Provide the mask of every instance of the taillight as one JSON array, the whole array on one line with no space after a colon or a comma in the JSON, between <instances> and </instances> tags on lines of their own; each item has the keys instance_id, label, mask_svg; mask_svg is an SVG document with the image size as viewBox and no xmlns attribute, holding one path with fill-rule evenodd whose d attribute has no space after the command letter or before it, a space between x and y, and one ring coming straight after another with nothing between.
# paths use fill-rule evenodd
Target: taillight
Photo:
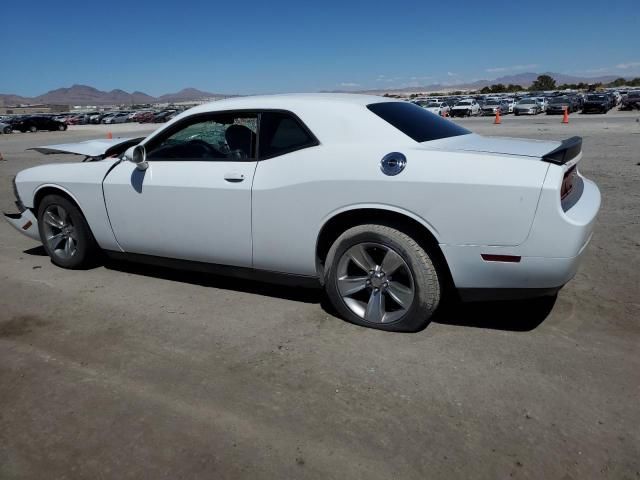
<instances>
[{"instance_id":1,"label":"taillight","mask_svg":"<svg viewBox=\"0 0 640 480\"><path fill-rule=\"evenodd\" d=\"M574 165L565 172L560 192L561 200L565 199L571 192L573 188L573 183L574 179L577 174L576 165Z\"/></svg>"}]
</instances>

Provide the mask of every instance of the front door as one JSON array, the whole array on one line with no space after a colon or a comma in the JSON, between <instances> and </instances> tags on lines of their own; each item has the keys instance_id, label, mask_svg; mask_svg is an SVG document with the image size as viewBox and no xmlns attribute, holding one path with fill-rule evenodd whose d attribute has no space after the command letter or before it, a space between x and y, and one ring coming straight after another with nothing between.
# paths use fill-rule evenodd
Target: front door
<instances>
[{"instance_id":1,"label":"front door","mask_svg":"<svg viewBox=\"0 0 640 480\"><path fill-rule=\"evenodd\" d=\"M252 265L251 210L251 188L256 166L256 141L257 115L225 113L193 116L176 123L146 142L148 167L145 171L138 170L132 162L121 162L108 175L104 181L104 195L110 222L119 245L126 252L236 266L248 267Z\"/></svg>"}]
</instances>

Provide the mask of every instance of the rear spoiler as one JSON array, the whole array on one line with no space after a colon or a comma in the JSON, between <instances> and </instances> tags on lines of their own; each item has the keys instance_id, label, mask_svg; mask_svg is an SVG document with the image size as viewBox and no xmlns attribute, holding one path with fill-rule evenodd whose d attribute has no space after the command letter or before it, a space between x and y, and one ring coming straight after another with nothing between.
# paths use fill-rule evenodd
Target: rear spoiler
<instances>
[{"instance_id":1,"label":"rear spoiler","mask_svg":"<svg viewBox=\"0 0 640 480\"><path fill-rule=\"evenodd\" d=\"M560 146L548 153L542 156L542 160L551 163L558 165L563 165L565 164L579 155L582 149L582 138L578 136L575 136L562 141Z\"/></svg>"}]
</instances>

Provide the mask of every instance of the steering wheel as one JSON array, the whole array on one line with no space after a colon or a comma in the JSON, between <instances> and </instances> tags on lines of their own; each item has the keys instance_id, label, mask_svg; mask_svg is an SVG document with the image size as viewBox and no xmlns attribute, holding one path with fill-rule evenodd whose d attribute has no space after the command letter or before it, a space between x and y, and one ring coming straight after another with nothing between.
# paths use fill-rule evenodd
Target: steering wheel
<instances>
[{"instance_id":1,"label":"steering wheel","mask_svg":"<svg viewBox=\"0 0 640 480\"><path fill-rule=\"evenodd\" d=\"M219 151L212 146L207 142L203 140L199 139L194 139L187 142L188 144L197 145L205 149L206 153L210 155L214 158L224 158L225 156Z\"/></svg>"}]
</instances>

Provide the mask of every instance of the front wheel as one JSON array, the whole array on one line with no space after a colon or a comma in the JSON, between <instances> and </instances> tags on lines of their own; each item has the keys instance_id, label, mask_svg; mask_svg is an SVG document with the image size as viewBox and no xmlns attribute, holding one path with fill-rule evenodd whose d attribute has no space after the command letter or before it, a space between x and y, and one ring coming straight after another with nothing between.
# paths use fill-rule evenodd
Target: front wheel
<instances>
[{"instance_id":1,"label":"front wheel","mask_svg":"<svg viewBox=\"0 0 640 480\"><path fill-rule=\"evenodd\" d=\"M59 195L47 195L41 202L38 209L38 225L41 240L46 251L55 265L70 269L79 269L88 267L94 262L98 248L94 238L83 215L77 206L66 198Z\"/></svg>"},{"instance_id":2,"label":"front wheel","mask_svg":"<svg viewBox=\"0 0 640 480\"><path fill-rule=\"evenodd\" d=\"M12 132L12 128L9 126L8 126L4 128L3 133L6 134L11 134Z\"/></svg>"},{"instance_id":3,"label":"front wheel","mask_svg":"<svg viewBox=\"0 0 640 480\"><path fill-rule=\"evenodd\" d=\"M29 129L30 132L34 133L38 131L37 127L35 126L30 126Z\"/></svg>"},{"instance_id":4,"label":"front wheel","mask_svg":"<svg viewBox=\"0 0 640 480\"><path fill-rule=\"evenodd\" d=\"M327 296L340 315L349 322L359 325L383 330L411 332L420 330L427 326L440 301L441 293L440 282L430 254L412 238L404 233L391 227L373 224L357 226L346 231L335 241L330 250L326 261L325 282Z\"/></svg>"}]
</instances>

